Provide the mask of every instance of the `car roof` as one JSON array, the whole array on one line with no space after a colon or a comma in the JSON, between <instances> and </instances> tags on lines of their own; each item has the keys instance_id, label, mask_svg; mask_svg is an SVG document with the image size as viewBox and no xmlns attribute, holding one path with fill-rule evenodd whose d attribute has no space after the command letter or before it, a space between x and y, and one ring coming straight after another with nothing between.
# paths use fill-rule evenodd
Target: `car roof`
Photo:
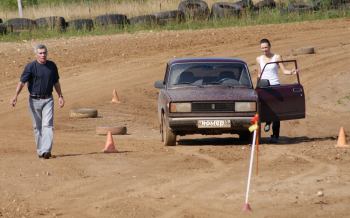
<instances>
[{"instance_id":1,"label":"car roof","mask_svg":"<svg viewBox=\"0 0 350 218\"><path fill-rule=\"evenodd\" d=\"M187 63L208 62L208 63L213 62L239 62L245 64L247 63L241 59L237 58L233 58L209 57L201 57L199 58L177 58L173 59L168 62L169 65L181 63Z\"/></svg>"}]
</instances>

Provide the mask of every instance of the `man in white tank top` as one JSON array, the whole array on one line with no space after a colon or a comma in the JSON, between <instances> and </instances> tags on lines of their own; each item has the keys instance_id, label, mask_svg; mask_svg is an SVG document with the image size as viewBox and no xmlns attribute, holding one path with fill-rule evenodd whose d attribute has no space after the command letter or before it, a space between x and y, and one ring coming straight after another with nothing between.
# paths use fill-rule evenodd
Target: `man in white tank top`
<instances>
[{"instance_id":1,"label":"man in white tank top","mask_svg":"<svg viewBox=\"0 0 350 218\"><path fill-rule=\"evenodd\" d=\"M260 44L261 50L263 54L262 55L257 57L256 60L258 68L258 78L265 79L269 80L270 85L274 86L276 85L280 85L279 79L278 76L278 68L280 68L284 75L285 74L291 75L296 74L297 70L287 70L283 64L284 63L275 64L271 64L265 65L268 63L280 61L282 61L282 59L280 55L272 53L271 50L271 44L268 39L261 39ZM274 121L272 127L273 131L273 135L271 135L271 139L270 142L273 143L277 143L278 141L280 129L280 121ZM264 129L267 133L270 129L271 122L266 122L265 128ZM261 76L262 71L263 71L263 75Z\"/></svg>"}]
</instances>

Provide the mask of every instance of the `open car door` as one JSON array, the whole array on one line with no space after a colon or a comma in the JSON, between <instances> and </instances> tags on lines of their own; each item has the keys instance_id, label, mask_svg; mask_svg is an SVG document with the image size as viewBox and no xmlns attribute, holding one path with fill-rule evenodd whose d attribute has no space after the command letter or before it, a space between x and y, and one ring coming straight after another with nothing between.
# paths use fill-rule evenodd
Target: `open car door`
<instances>
[{"instance_id":1,"label":"open car door","mask_svg":"<svg viewBox=\"0 0 350 218\"><path fill-rule=\"evenodd\" d=\"M280 72L279 75L280 85L274 86L269 85L268 80L260 79L262 76L267 65L272 64L276 64L283 63L287 69L292 69L290 68L298 69L296 60L290 60L286 61L271 62L266 64L262 70L260 77L257 82L256 92L257 92L259 99L259 105L260 121L263 122L270 121L285 120L298 119L305 118L305 96L303 87L300 83L299 75L298 71L295 75L286 75Z\"/></svg>"}]
</instances>

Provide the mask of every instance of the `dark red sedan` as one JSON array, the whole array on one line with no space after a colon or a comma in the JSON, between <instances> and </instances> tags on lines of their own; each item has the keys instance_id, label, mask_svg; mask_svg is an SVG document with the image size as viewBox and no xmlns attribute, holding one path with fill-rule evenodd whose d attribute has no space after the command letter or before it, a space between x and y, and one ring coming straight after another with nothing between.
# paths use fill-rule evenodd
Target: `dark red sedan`
<instances>
[{"instance_id":1,"label":"dark red sedan","mask_svg":"<svg viewBox=\"0 0 350 218\"><path fill-rule=\"evenodd\" d=\"M160 89L158 100L158 113L162 140L166 146L176 145L176 139L177 135L183 136L189 134L203 134L210 135L227 133L238 134L242 140L250 139L251 135L248 129L252 117L259 112L262 121L279 119L280 120L297 119L305 117L305 100L303 88L299 81L299 75L297 75L297 81L291 84L282 84L279 86L269 86L268 81L260 81L258 87L254 89L251 77L246 63L242 60L234 58L188 58L184 59L175 59L168 62L166 69L164 80L155 82L155 87ZM296 64L296 60L291 62Z\"/></svg>"}]
</instances>

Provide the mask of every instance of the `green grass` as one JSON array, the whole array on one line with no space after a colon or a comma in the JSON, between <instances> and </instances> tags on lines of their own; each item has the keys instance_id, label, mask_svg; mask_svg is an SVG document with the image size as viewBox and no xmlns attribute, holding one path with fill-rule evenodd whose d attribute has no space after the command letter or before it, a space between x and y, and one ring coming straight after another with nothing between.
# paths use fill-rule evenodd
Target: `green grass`
<instances>
[{"instance_id":1,"label":"green grass","mask_svg":"<svg viewBox=\"0 0 350 218\"><path fill-rule=\"evenodd\" d=\"M150 26L139 26L127 25L122 28L111 27L105 28L97 27L91 31L81 31L69 30L65 32L59 32L50 30L42 29L17 33L10 33L6 35L0 35L0 42L11 41L18 41L35 39L62 38L77 36L100 35L105 35L125 33L134 33L140 31L148 31L177 30L190 30L214 28L234 27L270 24L288 23L318 20L350 17L350 9L325 10L300 14L296 13L285 14L281 14L278 9L266 9L258 13L250 11L247 12L239 18L215 19L211 19L204 21L199 21L191 20L184 23L171 23L161 26L156 25Z\"/></svg>"}]
</instances>

